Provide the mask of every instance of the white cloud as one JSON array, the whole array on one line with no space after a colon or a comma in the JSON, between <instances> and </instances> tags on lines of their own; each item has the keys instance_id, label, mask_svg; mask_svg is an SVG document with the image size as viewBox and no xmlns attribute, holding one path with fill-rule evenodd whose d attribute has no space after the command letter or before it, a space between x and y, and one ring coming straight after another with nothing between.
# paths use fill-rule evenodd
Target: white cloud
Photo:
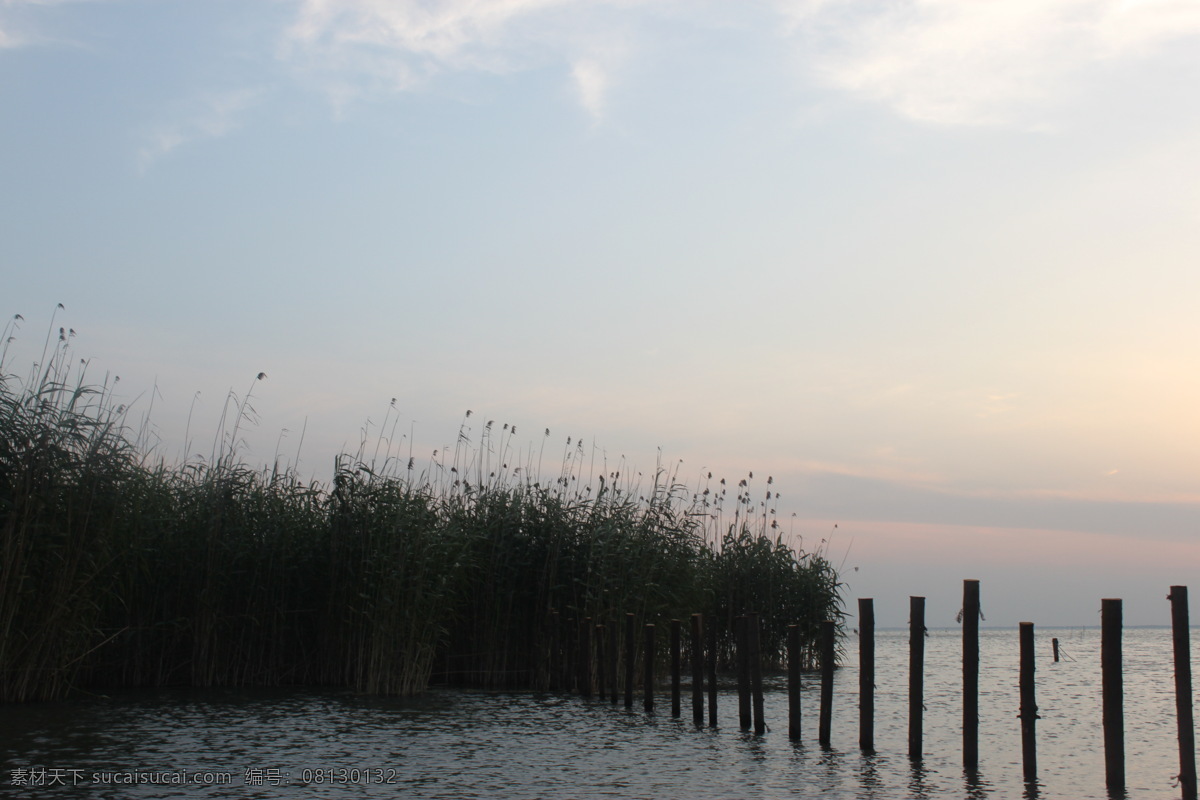
<instances>
[{"instance_id":1,"label":"white cloud","mask_svg":"<svg viewBox=\"0 0 1200 800\"><path fill-rule=\"evenodd\" d=\"M149 135L139 154L140 168L145 170L159 159L187 143L202 139L222 137L237 128L237 116L255 104L263 92L257 89L238 89L225 92L207 94L189 104L178 116L177 120L154 129Z\"/></svg>"},{"instance_id":2,"label":"white cloud","mask_svg":"<svg viewBox=\"0 0 1200 800\"><path fill-rule=\"evenodd\" d=\"M1103 61L1145 55L1172 40L1200 36L1200 3L1182 0L1005 0L1001 2L962 2L958 0L911 0L881 3L873 0L778 0L806 66L832 86L881 102L910 118L934 123L1038 126L1044 121L1042 112L1068 90L1081 73Z\"/></svg>"},{"instance_id":3,"label":"white cloud","mask_svg":"<svg viewBox=\"0 0 1200 800\"><path fill-rule=\"evenodd\" d=\"M47 42L46 37L34 20L37 9L72 4L99 2L103 0L0 0L0 50L27 46Z\"/></svg>"},{"instance_id":4,"label":"white cloud","mask_svg":"<svg viewBox=\"0 0 1200 800\"><path fill-rule=\"evenodd\" d=\"M931 123L1040 127L1053 122L1053 111L1096 66L1114 61L1148 57L1173 42L1200 36L1200 3L1195 0L1004 0L990 3L953 0L772 0L805 71L831 87L887 105L906 117ZM316 74L330 92L341 96L416 88L438 74L461 72L507 73L549 65L563 65L582 107L599 119L614 88L616 67L625 64L633 49L657 46L645 35L664 20L668 29L707 24L717 17L728 21L729 6L670 0L433 0L423 3L397 3L390 0L304 0L284 39L283 54L289 61ZM779 33L763 29L763 38Z\"/></svg>"},{"instance_id":5,"label":"white cloud","mask_svg":"<svg viewBox=\"0 0 1200 800\"><path fill-rule=\"evenodd\" d=\"M1011 392L999 394L988 394L985 401L977 414L979 418L984 419L1001 415L1011 414L1016 407L1013 401L1020 397L1020 393Z\"/></svg>"},{"instance_id":6,"label":"white cloud","mask_svg":"<svg viewBox=\"0 0 1200 800\"><path fill-rule=\"evenodd\" d=\"M1110 0L1102 4L1103 8L1095 27L1097 40L1115 54L1143 53L1158 45L1174 40L1200 35L1200 4L1194 0Z\"/></svg>"},{"instance_id":7,"label":"white cloud","mask_svg":"<svg viewBox=\"0 0 1200 800\"><path fill-rule=\"evenodd\" d=\"M292 25L286 30L281 55L292 64L317 76L324 88L340 100L372 91L400 91L418 88L437 75L459 72L502 74L555 64L564 66L583 108L599 118L612 85L614 67L623 57L625 43L605 11L622 12L655 0L436 0L426 3L397 3L386 0L304 0Z\"/></svg>"},{"instance_id":8,"label":"white cloud","mask_svg":"<svg viewBox=\"0 0 1200 800\"><path fill-rule=\"evenodd\" d=\"M405 91L426 85L434 76L459 73L507 74L536 68L559 67L582 107L595 118L603 116L623 70L635 58L672 52L671 36L682 29L714 27L751 33L765 42L784 30L804 71L833 88L886 105L907 118L942 124L984 124L1038 127L1053 121L1053 111L1097 65L1152 57L1161 49L1200 36L1200 3L1196 0L863 0L770 0L765 4L733 4L695 0L293 0L294 14L282 34L277 53L302 76L341 102L366 94ZM36 41L39 8L91 0L0 0L0 50ZM183 127L161 132L152 151L166 152L192 137ZM762 7L775 9L780 16L760 15Z\"/></svg>"},{"instance_id":9,"label":"white cloud","mask_svg":"<svg viewBox=\"0 0 1200 800\"><path fill-rule=\"evenodd\" d=\"M44 4L33 0L0 0L0 50L16 48L30 43L30 36L28 32L19 33L17 29L28 28L27 24L23 25L21 21L22 11L30 7Z\"/></svg>"},{"instance_id":10,"label":"white cloud","mask_svg":"<svg viewBox=\"0 0 1200 800\"><path fill-rule=\"evenodd\" d=\"M599 119L603 117L606 95L611 83L610 73L602 62L594 59L583 59L576 62L572 70L572 74L581 105L594 118Z\"/></svg>"},{"instance_id":11,"label":"white cloud","mask_svg":"<svg viewBox=\"0 0 1200 800\"><path fill-rule=\"evenodd\" d=\"M497 3L474 0L446 0L429 3L396 3L385 0L305 0L293 25L286 31L285 54L290 58L319 72L341 75L357 82L363 78L387 90L403 90L415 87L433 75L444 72L471 71L502 73L514 70L535 56L520 45L518 28L532 16L564 4L566 0L501 0Z\"/></svg>"},{"instance_id":12,"label":"white cloud","mask_svg":"<svg viewBox=\"0 0 1200 800\"><path fill-rule=\"evenodd\" d=\"M547 9L566 4L567 0L451 0L423 4L391 2L387 0L305 0L298 18L289 31L290 37L299 42L332 46L361 46L385 48L409 53L452 64L462 59L470 60L469 51L497 44L505 38L506 32L516 21Z\"/></svg>"}]
</instances>

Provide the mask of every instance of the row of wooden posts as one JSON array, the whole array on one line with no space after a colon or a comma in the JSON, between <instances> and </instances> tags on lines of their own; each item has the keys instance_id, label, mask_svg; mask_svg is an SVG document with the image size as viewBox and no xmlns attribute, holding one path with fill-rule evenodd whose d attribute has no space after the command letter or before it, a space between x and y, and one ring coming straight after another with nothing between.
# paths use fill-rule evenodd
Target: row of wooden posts
<instances>
[{"instance_id":1,"label":"row of wooden posts","mask_svg":"<svg viewBox=\"0 0 1200 800\"><path fill-rule=\"evenodd\" d=\"M1106 782L1111 793L1124 793L1125 775L1122 661L1122 599L1103 599L1101 655ZM1180 769L1179 779L1183 800L1198 800L1189 637L1187 586L1170 588ZM963 758L965 770L976 773L979 761L979 651L980 589L978 580L965 580L963 604ZM740 729L765 734L759 620L757 613L737 617L734 632ZM617 676L618 630L586 620L580 629L577 684L582 695L591 698L594 685L601 697L619 703ZM691 615L691 687L694 725L705 725L705 692L707 688L707 723L717 727L717 652L715 627L709 627L706 636L703 616ZM863 751L874 752L875 632L873 598L858 599L859 671L859 744ZM1034 668L1034 623L1019 623L1019 686L1024 778L1029 784L1037 780L1036 719ZM925 597L911 597L908 756L915 760L922 759L924 684ZM818 742L830 748L836 636L836 622L827 619L821 626L821 682ZM800 676L802 663L800 629L794 624L788 630L789 737L801 738ZM644 626L643 705L645 712L655 711L656 626L648 623ZM670 621L671 716L681 715L681 621ZM634 707L636 629L635 614L625 615L624 707Z\"/></svg>"}]
</instances>

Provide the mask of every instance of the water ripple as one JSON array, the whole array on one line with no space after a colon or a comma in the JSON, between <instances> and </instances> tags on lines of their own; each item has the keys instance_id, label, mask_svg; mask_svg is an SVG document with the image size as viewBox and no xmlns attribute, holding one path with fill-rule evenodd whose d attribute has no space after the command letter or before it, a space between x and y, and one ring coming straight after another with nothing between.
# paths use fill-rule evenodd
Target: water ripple
<instances>
[{"instance_id":1,"label":"water ripple","mask_svg":"<svg viewBox=\"0 0 1200 800\"><path fill-rule=\"evenodd\" d=\"M797 743L786 738L787 699L780 679L769 680L765 711L774 729L763 738L738 731L736 695L721 692L721 729L695 728L689 718L672 719L663 706L653 715L602 702L534 693L434 691L410 700L366 698L342 691L130 691L82 702L9 707L0 741L3 782L17 796L44 796L46 787L11 786L15 771L42 767L79 780L74 793L93 798L274 798L302 796L325 797L488 798L728 798L824 797L842 800L1034 797L1104 798L1098 630L1040 632L1040 641L1056 634L1076 661L1054 662L1039 652L1037 675L1039 782L1028 787L1022 782L1015 631L985 631L982 639L980 770L966 775L961 766L961 667L958 631L933 631L926 645L925 759L915 764L907 758L907 632L879 632L877 642L876 748L875 754L862 754L857 747L857 671L853 639L847 642L847 666L837 673L832 749L816 746L818 679L806 675L803 693L805 737ZM1133 629L1125 631L1126 750L1130 799L1176 797L1171 778L1178 771L1169 631ZM227 785L103 784L92 776L151 771L175 776L183 772L230 773Z\"/></svg>"}]
</instances>

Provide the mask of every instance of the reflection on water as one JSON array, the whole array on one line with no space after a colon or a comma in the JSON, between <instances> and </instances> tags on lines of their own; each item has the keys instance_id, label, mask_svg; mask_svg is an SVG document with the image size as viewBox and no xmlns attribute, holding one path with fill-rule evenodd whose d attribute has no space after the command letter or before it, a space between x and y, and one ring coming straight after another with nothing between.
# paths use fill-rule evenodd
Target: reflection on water
<instances>
[{"instance_id":1,"label":"reflection on water","mask_svg":"<svg viewBox=\"0 0 1200 800\"><path fill-rule=\"evenodd\" d=\"M819 691L816 676L807 677L803 692L805 738L796 744L787 738L787 698L781 678L767 681L766 718L771 729L761 737L738 731L736 695L721 692L721 729L694 728L688 714L681 720L569 697L534 694L434 691L409 700L366 698L335 691L141 691L86 701L0 708L0 785L13 796L160 797L291 797L520 798L541 797L630 798L826 797L831 798L1105 798L1098 630L1040 631L1037 676L1039 781L1026 786L1022 779L1017 683L1017 631L985 631L982 638L980 771L966 774L961 767L961 657L959 631L932 631L926 647L924 760L911 762L907 755L907 631L877 633L876 753L863 755L857 747L857 655L853 638L847 641L847 666L836 675L832 748L816 744ZM1124 639L1127 776L1130 798L1177 798L1171 779L1178 772L1170 635L1165 629L1127 629ZM1053 634L1076 661L1051 662L1049 642ZM13 786L14 781L52 783L57 786Z\"/></svg>"}]
</instances>

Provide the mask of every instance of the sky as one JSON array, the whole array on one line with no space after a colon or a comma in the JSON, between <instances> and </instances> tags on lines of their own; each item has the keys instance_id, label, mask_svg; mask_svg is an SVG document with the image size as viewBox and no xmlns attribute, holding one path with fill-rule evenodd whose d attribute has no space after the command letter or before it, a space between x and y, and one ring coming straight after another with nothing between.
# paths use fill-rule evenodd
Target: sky
<instances>
[{"instance_id":1,"label":"sky","mask_svg":"<svg viewBox=\"0 0 1200 800\"><path fill-rule=\"evenodd\" d=\"M1124 597L1126 624L1169 624L1168 586L1200 582L1200 1L1192 0L688 0L154 0L0 0L0 317L17 320L5 368L22 376L60 325L96 383L120 375L117 394L163 459L210 458L228 396L249 397L256 421L240 429L239 456L324 480L340 451L411 453L423 463L464 433L478 443L487 420L514 426L519 458L585 441L589 458L649 478L661 462L692 486L708 473L779 490L777 517L793 541L842 567L848 604L873 596L879 626L906 625L909 595L926 596L929 627L954 627L964 578L980 579L985 625L1098 626L1101 597Z\"/></svg>"}]
</instances>

